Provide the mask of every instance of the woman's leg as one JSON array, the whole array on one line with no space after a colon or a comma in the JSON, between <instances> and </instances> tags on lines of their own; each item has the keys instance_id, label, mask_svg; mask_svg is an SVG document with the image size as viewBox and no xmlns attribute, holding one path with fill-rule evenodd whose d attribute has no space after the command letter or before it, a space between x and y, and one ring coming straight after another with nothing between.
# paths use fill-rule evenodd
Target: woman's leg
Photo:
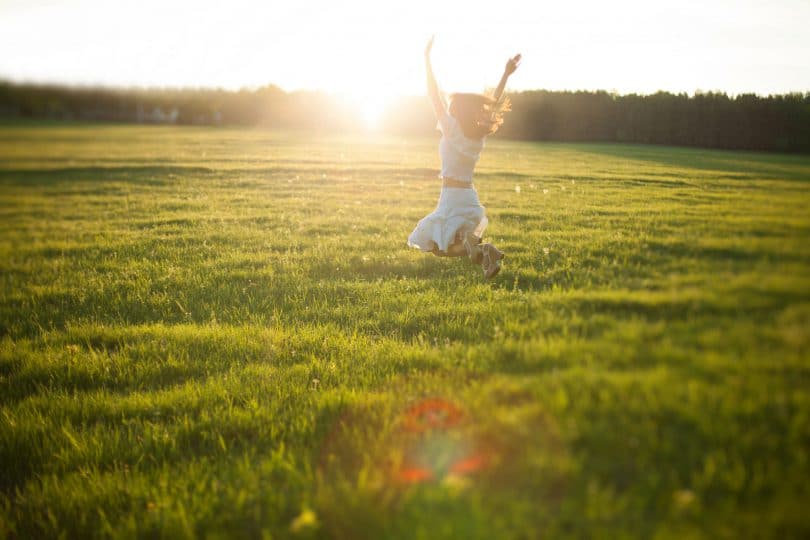
<instances>
[{"instance_id":1,"label":"woman's leg","mask_svg":"<svg viewBox=\"0 0 810 540\"><path fill-rule=\"evenodd\" d=\"M432 251L435 256L450 257L457 257L468 256L471 262L475 264L480 264L482 259L481 243L481 239L471 232L467 232L457 234L455 240L448 248L446 252L440 251L435 244Z\"/></svg>"},{"instance_id":2,"label":"woman's leg","mask_svg":"<svg viewBox=\"0 0 810 540\"><path fill-rule=\"evenodd\" d=\"M474 264L480 264L482 257L482 251L480 246L481 238L477 236L472 232L466 232L462 238L462 243L465 249L465 251L470 260Z\"/></svg>"},{"instance_id":3,"label":"woman's leg","mask_svg":"<svg viewBox=\"0 0 810 540\"><path fill-rule=\"evenodd\" d=\"M457 242L450 245L446 252L440 251L438 247L434 246L432 253L437 256L444 257L458 257L467 255L467 251L463 244Z\"/></svg>"}]
</instances>

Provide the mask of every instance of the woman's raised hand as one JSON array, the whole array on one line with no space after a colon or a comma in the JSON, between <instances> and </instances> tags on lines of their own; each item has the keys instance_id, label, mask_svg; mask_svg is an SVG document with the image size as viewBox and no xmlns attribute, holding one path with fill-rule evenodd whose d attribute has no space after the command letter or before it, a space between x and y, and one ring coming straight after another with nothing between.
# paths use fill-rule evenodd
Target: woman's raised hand
<instances>
[{"instance_id":1,"label":"woman's raised hand","mask_svg":"<svg viewBox=\"0 0 810 540\"><path fill-rule=\"evenodd\" d=\"M517 54L508 60L505 69L505 74L510 75L515 72L520 62L521 58L521 54ZM431 41L429 45L432 45L432 38Z\"/></svg>"},{"instance_id":2,"label":"woman's raised hand","mask_svg":"<svg viewBox=\"0 0 810 540\"><path fill-rule=\"evenodd\" d=\"M424 54L426 58L429 58L433 44L435 36L436 35L432 35L425 48Z\"/></svg>"}]
</instances>

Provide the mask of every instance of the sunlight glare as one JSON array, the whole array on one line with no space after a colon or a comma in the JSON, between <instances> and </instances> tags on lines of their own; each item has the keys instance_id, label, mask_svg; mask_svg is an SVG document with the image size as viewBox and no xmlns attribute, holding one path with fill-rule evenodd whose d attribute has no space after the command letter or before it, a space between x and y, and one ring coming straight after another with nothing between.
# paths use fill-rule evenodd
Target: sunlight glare
<instances>
[{"instance_id":1,"label":"sunlight glare","mask_svg":"<svg viewBox=\"0 0 810 540\"><path fill-rule=\"evenodd\" d=\"M382 128L383 117L390 103L390 99L382 96L373 98L369 98L360 102L358 108L361 111L363 122L367 130L373 131Z\"/></svg>"}]
</instances>

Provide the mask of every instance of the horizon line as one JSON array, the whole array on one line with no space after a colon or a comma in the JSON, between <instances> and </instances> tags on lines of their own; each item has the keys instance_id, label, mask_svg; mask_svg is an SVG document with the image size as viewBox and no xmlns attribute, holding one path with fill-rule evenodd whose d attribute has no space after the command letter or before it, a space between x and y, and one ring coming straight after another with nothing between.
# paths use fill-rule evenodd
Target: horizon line
<instances>
[{"instance_id":1,"label":"horizon line","mask_svg":"<svg viewBox=\"0 0 810 540\"><path fill-rule=\"evenodd\" d=\"M230 87L210 85L191 86L165 85L149 85L133 84L125 85L89 82L69 82L50 80L17 79L0 75L0 84L7 84L16 86L51 87L72 90L148 91L215 91L237 93L245 91L254 92L265 88L274 87L286 94L305 93L319 93L334 97L350 98L346 92L328 90L321 88L304 88L288 89L271 81L261 85L249 85L237 87ZM691 97L707 94L724 94L729 97L752 95L759 97L810 95L810 89L771 93L751 91L734 92L721 89L704 89L700 88L690 91L665 89L661 88L651 92L637 91L621 92L616 89L600 88L521 88L506 92L516 94L534 92L606 93L613 96L651 96L661 93ZM422 96L422 94L401 94L392 100L413 98ZM453 92L443 92L449 94Z\"/></svg>"}]
</instances>

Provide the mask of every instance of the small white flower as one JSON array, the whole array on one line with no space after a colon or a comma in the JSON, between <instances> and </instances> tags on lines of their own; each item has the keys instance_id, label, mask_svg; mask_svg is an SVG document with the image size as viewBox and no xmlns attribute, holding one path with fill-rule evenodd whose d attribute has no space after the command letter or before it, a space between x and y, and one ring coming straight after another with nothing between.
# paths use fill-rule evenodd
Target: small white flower
<instances>
[{"instance_id":1,"label":"small white flower","mask_svg":"<svg viewBox=\"0 0 810 540\"><path fill-rule=\"evenodd\" d=\"M515 188L514 187L516 193L520 193L521 192L521 188L520 185L516 185Z\"/></svg>"}]
</instances>

